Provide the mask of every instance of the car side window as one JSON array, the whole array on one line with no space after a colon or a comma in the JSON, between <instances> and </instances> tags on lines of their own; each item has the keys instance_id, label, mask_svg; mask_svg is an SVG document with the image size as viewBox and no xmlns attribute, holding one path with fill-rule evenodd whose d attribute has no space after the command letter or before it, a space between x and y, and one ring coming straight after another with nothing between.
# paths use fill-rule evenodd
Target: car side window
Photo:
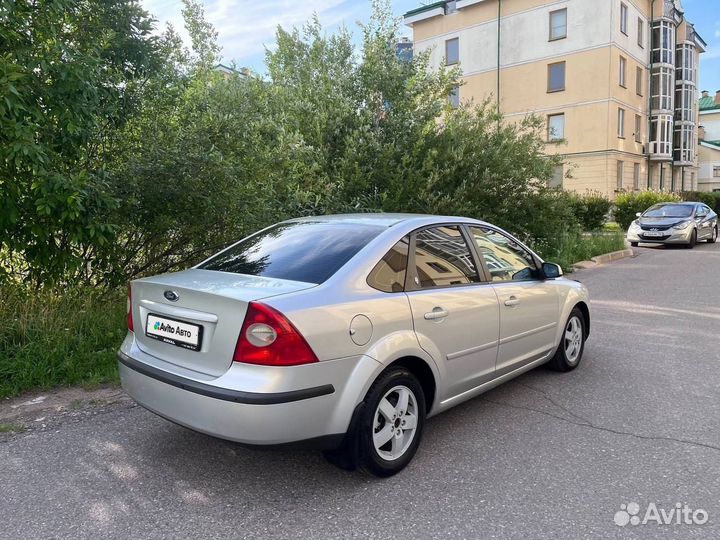
<instances>
[{"instance_id":1,"label":"car side window","mask_svg":"<svg viewBox=\"0 0 720 540\"><path fill-rule=\"evenodd\" d=\"M489 270L493 282L519 281L538 279L537 267L532 254L512 239L490 228L471 226L469 230L479 252Z\"/></svg>"},{"instance_id":2,"label":"car side window","mask_svg":"<svg viewBox=\"0 0 720 540\"><path fill-rule=\"evenodd\" d=\"M698 217L705 217L708 215L708 211L707 207L699 205L697 208L696 215Z\"/></svg>"},{"instance_id":3,"label":"car side window","mask_svg":"<svg viewBox=\"0 0 720 540\"><path fill-rule=\"evenodd\" d=\"M414 257L415 283L419 288L425 288L458 285L480 282L480 278L470 249L463 235L459 226L441 226L421 230L416 233Z\"/></svg>"},{"instance_id":4,"label":"car side window","mask_svg":"<svg viewBox=\"0 0 720 540\"><path fill-rule=\"evenodd\" d=\"M409 247L409 238L405 237L394 245L377 264L369 274L367 280L368 285L381 291L388 292L403 292L404 288L407 266Z\"/></svg>"}]
</instances>

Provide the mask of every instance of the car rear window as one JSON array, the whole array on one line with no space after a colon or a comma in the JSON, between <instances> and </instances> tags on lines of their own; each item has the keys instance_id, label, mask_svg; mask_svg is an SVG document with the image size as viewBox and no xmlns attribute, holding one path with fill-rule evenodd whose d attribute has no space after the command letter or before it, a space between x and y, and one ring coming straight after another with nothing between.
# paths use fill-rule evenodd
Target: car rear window
<instances>
[{"instance_id":1,"label":"car rear window","mask_svg":"<svg viewBox=\"0 0 720 540\"><path fill-rule=\"evenodd\" d=\"M330 277L361 249L384 230L383 226L351 223L317 222L304 221L278 224L270 228L247 238L211 258L198 267L202 269L320 284Z\"/></svg>"}]
</instances>

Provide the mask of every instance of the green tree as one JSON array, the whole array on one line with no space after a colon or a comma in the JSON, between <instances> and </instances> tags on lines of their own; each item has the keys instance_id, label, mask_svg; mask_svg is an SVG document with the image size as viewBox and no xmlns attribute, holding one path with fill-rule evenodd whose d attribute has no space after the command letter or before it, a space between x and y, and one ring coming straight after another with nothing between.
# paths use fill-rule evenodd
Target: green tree
<instances>
[{"instance_id":1,"label":"green tree","mask_svg":"<svg viewBox=\"0 0 720 540\"><path fill-rule=\"evenodd\" d=\"M54 280L76 269L83 260L82 253L91 245L101 245L109 240L112 232L103 216L116 203L107 193L106 176L101 158L108 133L123 125L137 108L138 88L156 65L155 48L151 20L135 0L51 0L40 2L28 0L0 0L0 246L0 272L10 268L37 282Z\"/></svg>"}]
</instances>

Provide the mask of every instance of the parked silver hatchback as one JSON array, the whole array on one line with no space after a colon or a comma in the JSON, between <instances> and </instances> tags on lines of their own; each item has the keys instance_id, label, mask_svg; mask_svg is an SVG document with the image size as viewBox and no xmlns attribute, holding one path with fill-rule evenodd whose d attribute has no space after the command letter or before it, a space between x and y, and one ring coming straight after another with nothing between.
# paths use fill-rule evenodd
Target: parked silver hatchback
<instances>
[{"instance_id":1,"label":"parked silver hatchback","mask_svg":"<svg viewBox=\"0 0 720 540\"><path fill-rule=\"evenodd\" d=\"M588 292L581 283L563 278L559 266L545 262L515 238L488 223L466 218L389 214L361 214L296 219L276 224L236 243L192 269L133 281L129 286L128 333L118 354L122 386L142 406L176 423L207 434L251 445L303 444L323 449L331 462L349 469L359 466L377 476L390 476L408 464L417 450L426 418L448 409L545 362L558 371L570 371L579 365L590 326Z\"/></svg>"}]
</instances>

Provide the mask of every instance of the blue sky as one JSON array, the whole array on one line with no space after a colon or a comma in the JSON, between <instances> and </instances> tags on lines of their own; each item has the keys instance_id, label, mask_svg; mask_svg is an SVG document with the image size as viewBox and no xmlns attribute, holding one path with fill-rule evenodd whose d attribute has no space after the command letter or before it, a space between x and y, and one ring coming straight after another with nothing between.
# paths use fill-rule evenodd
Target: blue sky
<instances>
[{"instance_id":1,"label":"blue sky","mask_svg":"<svg viewBox=\"0 0 720 540\"><path fill-rule=\"evenodd\" d=\"M275 28L279 25L287 28L303 24L316 12L322 23L330 32L342 25L352 30L357 30L357 22L367 20L370 13L370 0L205 0L207 18L218 30L220 43L223 48L224 62L229 63L234 60L239 66L247 66L260 73L266 72L263 65L265 48L273 46ZM708 50L701 58L700 90L709 90L711 94L720 89L720 8L718 0L682 0L689 20L695 23L696 28L708 45ZM178 30L182 29L181 0L142 0L144 5L163 25L169 21ZM418 0L393 0L393 11L399 16L420 4ZM405 31L410 37L410 29Z\"/></svg>"}]
</instances>

